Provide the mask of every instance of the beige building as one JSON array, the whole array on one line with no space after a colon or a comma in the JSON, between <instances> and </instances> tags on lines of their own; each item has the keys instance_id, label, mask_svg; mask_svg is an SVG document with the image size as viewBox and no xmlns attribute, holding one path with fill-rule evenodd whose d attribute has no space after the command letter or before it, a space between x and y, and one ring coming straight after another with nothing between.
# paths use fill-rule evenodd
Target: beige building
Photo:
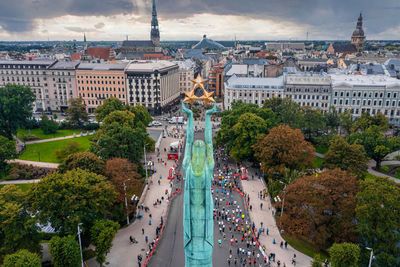
<instances>
[{"instance_id":1,"label":"beige building","mask_svg":"<svg viewBox=\"0 0 400 267\"><path fill-rule=\"evenodd\" d=\"M127 63L116 64L96 63L81 63L76 71L76 85L78 97L82 97L84 103L88 112L92 114L99 105L102 105L104 100L111 97L117 98L126 105L126 97L125 74L124 70L127 64Z\"/></svg>"},{"instance_id":2,"label":"beige building","mask_svg":"<svg viewBox=\"0 0 400 267\"><path fill-rule=\"evenodd\" d=\"M181 93L185 92L186 91L188 92L192 90L193 84L190 80L194 79L196 65L194 61L193 61L189 59L188 60L182 61L177 61L176 63L178 64L179 68L179 89Z\"/></svg>"}]
</instances>

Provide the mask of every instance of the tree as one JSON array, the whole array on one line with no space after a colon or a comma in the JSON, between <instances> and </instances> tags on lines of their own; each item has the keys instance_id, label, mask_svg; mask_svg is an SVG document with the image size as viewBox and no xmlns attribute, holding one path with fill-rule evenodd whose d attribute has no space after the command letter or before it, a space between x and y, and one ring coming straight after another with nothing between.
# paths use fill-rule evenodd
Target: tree
<instances>
[{"instance_id":1,"label":"tree","mask_svg":"<svg viewBox=\"0 0 400 267\"><path fill-rule=\"evenodd\" d=\"M379 169L381 163L388 153L389 154L393 148L389 138L388 138L381 132L377 126L371 126L365 131L361 133L355 133L347 138L350 143L359 143L363 145L367 156L375 160L376 162L376 169Z\"/></svg>"},{"instance_id":2,"label":"tree","mask_svg":"<svg viewBox=\"0 0 400 267\"><path fill-rule=\"evenodd\" d=\"M102 128L106 128L111 125L115 123L119 124L123 126L128 126L132 128L135 128L135 124L134 120L135 118L135 114L129 111L114 111L108 115L103 119L103 123Z\"/></svg>"},{"instance_id":3,"label":"tree","mask_svg":"<svg viewBox=\"0 0 400 267\"><path fill-rule=\"evenodd\" d=\"M330 132L336 133L338 128L340 125L340 119L339 114L334 106L330 106L328 112L324 114L326 126L330 129Z\"/></svg>"},{"instance_id":4,"label":"tree","mask_svg":"<svg viewBox=\"0 0 400 267\"><path fill-rule=\"evenodd\" d=\"M89 152L81 152L83 153L78 153L67 156L62 164L58 167L58 171L64 173L71 170L80 168L80 169L84 170L101 175L103 175L104 174L105 164L101 159L94 154Z\"/></svg>"},{"instance_id":5,"label":"tree","mask_svg":"<svg viewBox=\"0 0 400 267\"><path fill-rule=\"evenodd\" d=\"M40 126L44 134L53 134L57 132L58 128L58 123L53 120L54 119L48 120L50 119L46 116L48 115L43 114L41 118Z\"/></svg>"},{"instance_id":6,"label":"tree","mask_svg":"<svg viewBox=\"0 0 400 267\"><path fill-rule=\"evenodd\" d=\"M111 113L115 111L120 111L124 110L124 105L118 98L112 97L109 98L104 100L103 104L97 107L95 110L96 119L98 122L103 121L104 118Z\"/></svg>"},{"instance_id":7,"label":"tree","mask_svg":"<svg viewBox=\"0 0 400 267\"><path fill-rule=\"evenodd\" d=\"M29 87L21 86L22 85L7 84L6 86L0 88L0 135L7 137L8 139L12 139L12 135L17 135L17 129L24 126L28 118L32 117L32 105L35 100L35 96Z\"/></svg>"},{"instance_id":8,"label":"tree","mask_svg":"<svg viewBox=\"0 0 400 267\"><path fill-rule=\"evenodd\" d=\"M148 138L148 134L145 129L139 128L133 128L128 124L122 125L117 122L110 124L106 123L107 118L106 118L101 128L97 142L90 147L90 151L94 153L104 160L110 159L115 157L126 158L140 166L143 153L143 148Z\"/></svg>"},{"instance_id":9,"label":"tree","mask_svg":"<svg viewBox=\"0 0 400 267\"><path fill-rule=\"evenodd\" d=\"M6 161L14 158L17 156L15 144L15 141L7 139L6 137L2 136L0 136L0 170L1 168L4 172L7 165Z\"/></svg>"},{"instance_id":10,"label":"tree","mask_svg":"<svg viewBox=\"0 0 400 267\"><path fill-rule=\"evenodd\" d=\"M4 260L3 267L40 267L42 266L41 261L41 259L38 254L29 252L28 250L22 249L24 250L20 250L13 254L7 255Z\"/></svg>"},{"instance_id":11,"label":"tree","mask_svg":"<svg viewBox=\"0 0 400 267\"><path fill-rule=\"evenodd\" d=\"M303 123L301 128L304 134L307 138L307 140L311 141L312 137L320 135L322 131L326 128L324 117L320 110L316 109L312 109L311 107L304 107L302 108L303 116Z\"/></svg>"},{"instance_id":12,"label":"tree","mask_svg":"<svg viewBox=\"0 0 400 267\"><path fill-rule=\"evenodd\" d=\"M277 224L282 223L282 227L289 235L312 242L317 249L325 249L330 247L334 242L338 243L345 242L355 242L357 238L355 231L355 218L356 196L359 189L359 183L357 177L339 169L325 171L317 177L314 175L298 178L293 184L286 186L286 196L283 192L279 195L282 200L285 196L284 212ZM277 203L275 207L280 208L282 203Z\"/></svg>"},{"instance_id":13,"label":"tree","mask_svg":"<svg viewBox=\"0 0 400 267\"><path fill-rule=\"evenodd\" d=\"M94 224L90 231L91 233L91 239L93 243L96 248L96 259L101 267L106 260L106 255L109 251L112 245L112 241L115 235L119 228L119 224L115 222L108 220L97 220Z\"/></svg>"},{"instance_id":14,"label":"tree","mask_svg":"<svg viewBox=\"0 0 400 267\"><path fill-rule=\"evenodd\" d=\"M357 229L360 239L360 245L362 248L368 247L372 248L376 257L375 263L379 266L399 266L400 250L398 246L400 239L400 185L395 183L387 178L379 177L375 177L372 179L367 179L361 182L360 190L357 196L357 205L356 209ZM368 263L369 255L369 251L363 248L362 261L363 267Z\"/></svg>"},{"instance_id":15,"label":"tree","mask_svg":"<svg viewBox=\"0 0 400 267\"><path fill-rule=\"evenodd\" d=\"M127 109L135 114L135 123L136 127L146 128L149 123L153 120L148 111L144 106L140 105L136 105L134 106L128 106L126 107Z\"/></svg>"},{"instance_id":16,"label":"tree","mask_svg":"<svg viewBox=\"0 0 400 267\"><path fill-rule=\"evenodd\" d=\"M369 112L363 112L359 118L357 118L353 125L354 129L352 129L356 132L359 131L363 132L369 128L372 124L372 118Z\"/></svg>"},{"instance_id":17,"label":"tree","mask_svg":"<svg viewBox=\"0 0 400 267\"><path fill-rule=\"evenodd\" d=\"M331 140L329 149L324 156L325 160L323 166L329 169L340 168L356 175L359 177L364 177L367 171L367 165L368 159L366 156L363 146L358 144L348 144L344 138L340 136L336 136Z\"/></svg>"},{"instance_id":18,"label":"tree","mask_svg":"<svg viewBox=\"0 0 400 267\"><path fill-rule=\"evenodd\" d=\"M246 159L252 160L254 157L253 146L256 142L256 138L262 134L266 134L268 127L267 123L260 117L252 113L244 113L239 117L238 122L234 125L233 130L235 137L231 151L231 155L236 161L240 161Z\"/></svg>"},{"instance_id":19,"label":"tree","mask_svg":"<svg viewBox=\"0 0 400 267\"><path fill-rule=\"evenodd\" d=\"M227 152L230 152L234 144L236 136L233 127L238 123L239 117L246 113L255 115L261 118L265 121L266 129L270 129L275 123L275 115L270 108L260 108L254 104L246 104L240 101L232 104L232 109L221 112L222 119L221 120L221 129L217 133L216 140L217 144L226 146Z\"/></svg>"},{"instance_id":20,"label":"tree","mask_svg":"<svg viewBox=\"0 0 400 267\"><path fill-rule=\"evenodd\" d=\"M83 100L80 96L79 98L74 98L70 99L70 103L69 107L66 112L69 122L79 127L82 127L84 122L87 122L89 118L88 119L88 114L86 110L84 103L83 105Z\"/></svg>"},{"instance_id":21,"label":"tree","mask_svg":"<svg viewBox=\"0 0 400 267\"><path fill-rule=\"evenodd\" d=\"M344 130L347 135L352 133L353 129L354 122L352 119L352 117L351 110L347 110L342 113L339 114L340 121L340 125Z\"/></svg>"},{"instance_id":22,"label":"tree","mask_svg":"<svg viewBox=\"0 0 400 267\"><path fill-rule=\"evenodd\" d=\"M270 108L276 115L276 120L277 124L284 124L288 125L292 128L296 129L296 128L300 129L303 123L304 118L301 109L300 105L295 102L289 98L272 98L265 101L263 107L266 108Z\"/></svg>"},{"instance_id":23,"label":"tree","mask_svg":"<svg viewBox=\"0 0 400 267\"><path fill-rule=\"evenodd\" d=\"M379 112L373 116L372 119L372 125L376 125L381 131L387 131L389 127L389 121L387 117L383 114L383 113Z\"/></svg>"},{"instance_id":24,"label":"tree","mask_svg":"<svg viewBox=\"0 0 400 267\"><path fill-rule=\"evenodd\" d=\"M256 157L260 160L262 171L266 174L283 174L285 169L296 170L303 170L314 166L313 162L315 150L313 146L308 142L304 140L304 136L299 129L294 130L285 124L271 129L268 135L263 138L259 139L253 147Z\"/></svg>"},{"instance_id":25,"label":"tree","mask_svg":"<svg viewBox=\"0 0 400 267\"><path fill-rule=\"evenodd\" d=\"M27 212L26 208L25 193L15 185L7 185L0 189L0 263L2 257L6 254L12 253L19 249L29 249L39 253L40 250L37 229L34 218L32 218L30 213Z\"/></svg>"},{"instance_id":26,"label":"tree","mask_svg":"<svg viewBox=\"0 0 400 267\"><path fill-rule=\"evenodd\" d=\"M50 253L52 257L52 262L55 267L62 267L66 266L75 267L79 267L81 264L81 260L79 242L78 244L77 240L71 235L63 237L55 236L51 238L49 245Z\"/></svg>"},{"instance_id":27,"label":"tree","mask_svg":"<svg viewBox=\"0 0 400 267\"><path fill-rule=\"evenodd\" d=\"M143 185L141 178L143 178L138 174L138 169L136 164L129 162L129 160L122 158L114 158L107 161L106 164L105 174L113 184L116 192L117 192L116 202L120 203L124 202L125 195L124 182L126 187L126 191L129 198L129 193L133 193L138 196L140 196L142 191ZM127 209L130 214L134 209L129 200Z\"/></svg>"},{"instance_id":28,"label":"tree","mask_svg":"<svg viewBox=\"0 0 400 267\"><path fill-rule=\"evenodd\" d=\"M110 213L109 211L115 199L115 194L113 186L103 176L88 172L79 169L66 172L63 174L55 172L40 180L40 182L34 185L29 193L29 198L31 205L31 209L38 212L37 216L42 223L50 222L54 229L64 234L75 234L78 223L83 223L85 229L89 229L96 219L102 219Z\"/></svg>"},{"instance_id":29,"label":"tree","mask_svg":"<svg viewBox=\"0 0 400 267\"><path fill-rule=\"evenodd\" d=\"M81 145L80 146L78 142L72 140L72 141L67 142L63 147L55 152L57 159L62 160L63 160L67 157L82 150L83 149Z\"/></svg>"},{"instance_id":30,"label":"tree","mask_svg":"<svg viewBox=\"0 0 400 267\"><path fill-rule=\"evenodd\" d=\"M356 244L348 243L344 243L340 244L334 243L330 249L329 250L330 257L331 259L332 267L357 267L359 266L358 261L359 263L360 253L360 249Z\"/></svg>"}]
</instances>

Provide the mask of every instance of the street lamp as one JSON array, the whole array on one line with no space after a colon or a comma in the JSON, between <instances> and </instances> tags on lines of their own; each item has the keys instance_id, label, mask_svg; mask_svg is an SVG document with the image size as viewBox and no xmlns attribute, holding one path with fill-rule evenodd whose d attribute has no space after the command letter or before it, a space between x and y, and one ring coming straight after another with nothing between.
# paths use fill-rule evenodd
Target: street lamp
<instances>
[{"instance_id":1,"label":"street lamp","mask_svg":"<svg viewBox=\"0 0 400 267\"><path fill-rule=\"evenodd\" d=\"M130 179L127 179L127 180L123 182L124 190L125 202L125 206L127 214L127 224L128 226L130 222L129 221L129 214L127 201L126 192L126 181L130 181Z\"/></svg>"},{"instance_id":2,"label":"street lamp","mask_svg":"<svg viewBox=\"0 0 400 267\"><path fill-rule=\"evenodd\" d=\"M82 250L81 237L80 235L82 231L80 228L80 225L82 225L82 223L78 223L78 227L77 225L78 231L78 238L80 247L81 261L81 267L84 267L83 258Z\"/></svg>"},{"instance_id":3,"label":"street lamp","mask_svg":"<svg viewBox=\"0 0 400 267\"><path fill-rule=\"evenodd\" d=\"M373 249L368 247L366 247L366 249L371 251L370 256L369 263L368 267L371 267L373 258L374 258L373 253Z\"/></svg>"},{"instance_id":4,"label":"street lamp","mask_svg":"<svg viewBox=\"0 0 400 267\"><path fill-rule=\"evenodd\" d=\"M283 188L284 194L284 196L282 201L282 205L280 217L280 228L282 228L282 217L284 209L284 203L286 192L286 183L285 183L281 181L278 181L283 184L284 184L284 190Z\"/></svg>"}]
</instances>

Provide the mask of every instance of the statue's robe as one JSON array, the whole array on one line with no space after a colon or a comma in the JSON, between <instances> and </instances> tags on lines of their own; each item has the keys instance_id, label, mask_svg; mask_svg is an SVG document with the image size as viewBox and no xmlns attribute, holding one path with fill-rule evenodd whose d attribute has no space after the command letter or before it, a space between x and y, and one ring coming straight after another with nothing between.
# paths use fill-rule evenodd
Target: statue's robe
<instances>
[{"instance_id":1,"label":"statue's robe","mask_svg":"<svg viewBox=\"0 0 400 267\"><path fill-rule=\"evenodd\" d=\"M184 239L185 261L186 267L195 267L199 266L204 267L212 267L213 237L213 203L211 191L211 185L213 178L213 170L214 164L209 163L205 162L204 170L201 176L195 176L192 169L192 164L189 160L184 163L185 177L184 206L183 220L184 224Z\"/></svg>"}]
</instances>

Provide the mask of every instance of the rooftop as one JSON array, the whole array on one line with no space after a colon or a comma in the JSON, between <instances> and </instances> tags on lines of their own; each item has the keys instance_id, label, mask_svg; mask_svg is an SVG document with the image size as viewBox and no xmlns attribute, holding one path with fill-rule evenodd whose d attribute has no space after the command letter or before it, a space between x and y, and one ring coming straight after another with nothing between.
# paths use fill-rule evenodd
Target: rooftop
<instances>
[{"instance_id":1,"label":"rooftop","mask_svg":"<svg viewBox=\"0 0 400 267\"><path fill-rule=\"evenodd\" d=\"M49 69L54 70L75 70L79 64L79 62L63 61L59 61L55 63L55 64L50 67L49 68Z\"/></svg>"},{"instance_id":2,"label":"rooftop","mask_svg":"<svg viewBox=\"0 0 400 267\"><path fill-rule=\"evenodd\" d=\"M148 40L126 40L122 42L122 47L154 47L154 45L152 41Z\"/></svg>"},{"instance_id":3,"label":"rooftop","mask_svg":"<svg viewBox=\"0 0 400 267\"><path fill-rule=\"evenodd\" d=\"M153 72L156 70L161 71L169 69L170 68L177 67L179 66L175 63L168 61L162 60L164 61L136 61L130 62L126 69L127 72L131 71L132 72L147 72L145 73Z\"/></svg>"},{"instance_id":4,"label":"rooftop","mask_svg":"<svg viewBox=\"0 0 400 267\"><path fill-rule=\"evenodd\" d=\"M372 87L376 86L383 87L400 87L400 80L390 77L383 75L356 75L336 74L332 74L331 77L332 81L332 85L337 87L341 86L348 87L361 87L365 86Z\"/></svg>"},{"instance_id":5,"label":"rooftop","mask_svg":"<svg viewBox=\"0 0 400 267\"><path fill-rule=\"evenodd\" d=\"M45 60L20 60L22 61L16 60L0 60L0 64L7 64L12 65L16 64L25 65L50 65L54 63L56 61L52 60L47 60L43 59Z\"/></svg>"},{"instance_id":6,"label":"rooftop","mask_svg":"<svg viewBox=\"0 0 400 267\"><path fill-rule=\"evenodd\" d=\"M193 46L193 49L205 49L207 48L213 50L218 50L226 48L222 45L210 39L208 39L206 35L203 35L203 39L200 42Z\"/></svg>"},{"instance_id":7,"label":"rooftop","mask_svg":"<svg viewBox=\"0 0 400 267\"><path fill-rule=\"evenodd\" d=\"M110 64L106 63L81 63L78 67L79 70L124 70L127 65L127 63Z\"/></svg>"},{"instance_id":8,"label":"rooftop","mask_svg":"<svg viewBox=\"0 0 400 267\"><path fill-rule=\"evenodd\" d=\"M248 71L248 65L244 64L232 64L230 68L226 73L227 76L231 76L235 74L240 75L247 75Z\"/></svg>"},{"instance_id":9,"label":"rooftop","mask_svg":"<svg viewBox=\"0 0 400 267\"><path fill-rule=\"evenodd\" d=\"M234 74L226 83L228 87L233 88L244 88L265 89L283 89L284 87L284 81L283 76L276 77L272 78L265 78L243 77L238 77Z\"/></svg>"}]
</instances>

